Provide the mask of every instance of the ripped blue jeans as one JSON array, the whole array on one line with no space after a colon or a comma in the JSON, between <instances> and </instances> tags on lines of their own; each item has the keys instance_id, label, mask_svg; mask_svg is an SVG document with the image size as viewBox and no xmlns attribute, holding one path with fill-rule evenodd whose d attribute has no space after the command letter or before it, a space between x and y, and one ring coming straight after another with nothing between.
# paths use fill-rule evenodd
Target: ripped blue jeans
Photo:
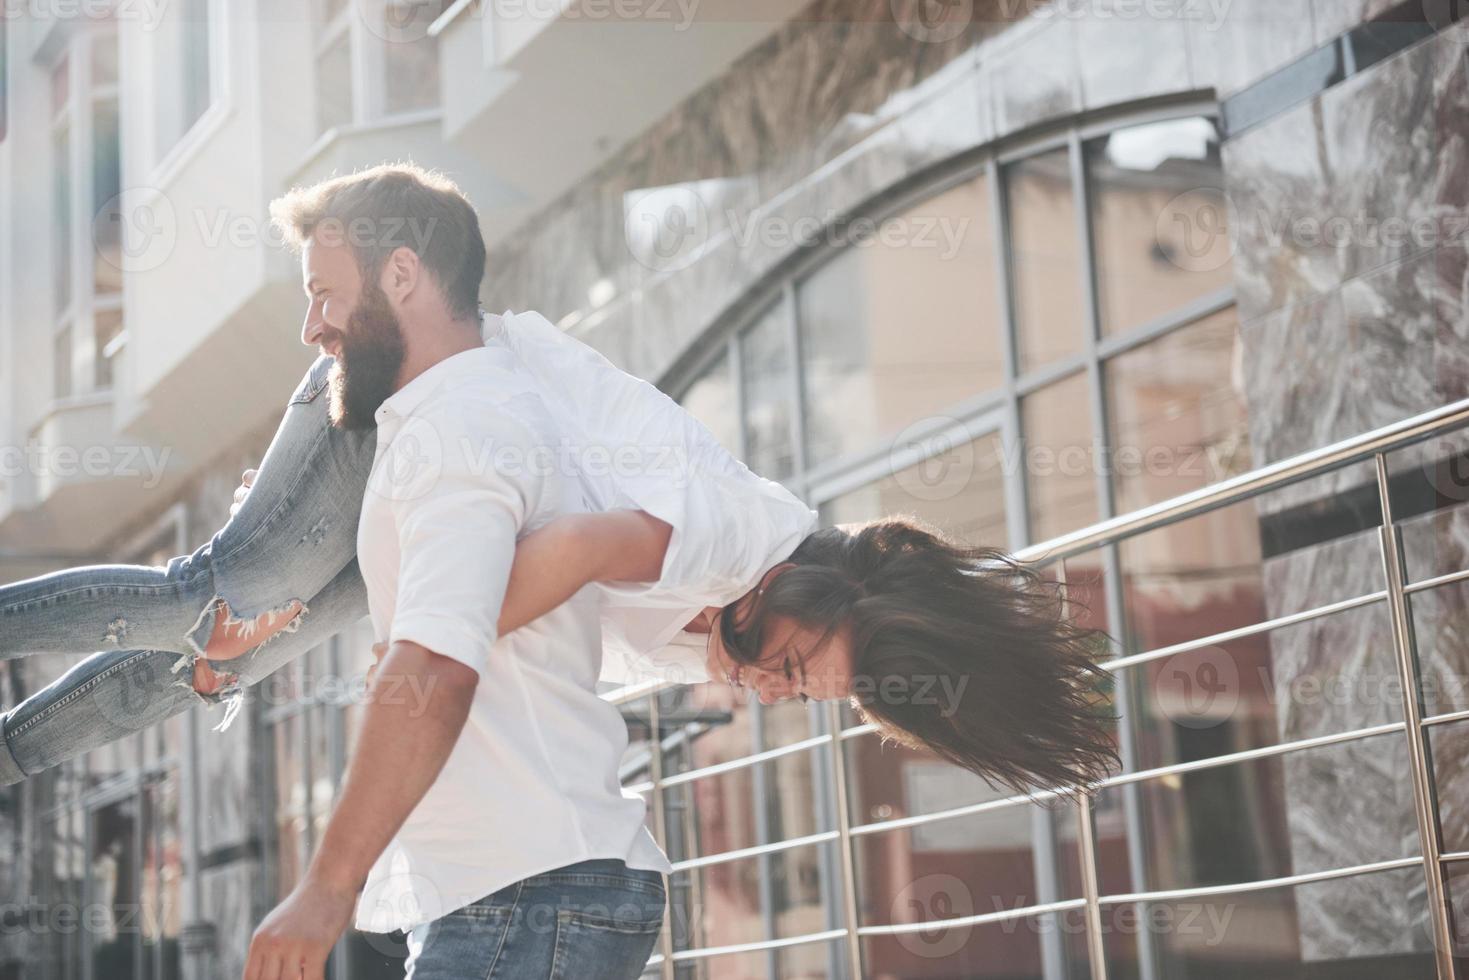
<instances>
[{"instance_id":1,"label":"ripped blue jeans","mask_svg":"<svg viewBox=\"0 0 1469 980\"><path fill-rule=\"evenodd\" d=\"M72 569L0 587L0 658L39 653L95 653L3 715L0 725L0 785L8 785L206 701L224 702L226 725L241 703L243 689L355 622L369 611L355 556L360 507L375 453L375 431L348 431L330 425L326 390L332 359L323 356L315 362L292 397L243 505L206 545L161 567L106 565ZM211 695L194 690L194 670L221 615L247 639L251 630L279 625L295 611L284 627L238 658L208 662L228 682Z\"/></svg>"}]
</instances>

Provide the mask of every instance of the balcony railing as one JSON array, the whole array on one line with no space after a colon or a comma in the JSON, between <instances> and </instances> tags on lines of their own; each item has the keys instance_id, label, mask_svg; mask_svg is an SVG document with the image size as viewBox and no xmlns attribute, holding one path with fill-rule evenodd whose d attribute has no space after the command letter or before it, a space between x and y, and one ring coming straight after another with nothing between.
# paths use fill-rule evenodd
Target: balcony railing
<instances>
[{"instance_id":1,"label":"balcony railing","mask_svg":"<svg viewBox=\"0 0 1469 980\"><path fill-rule=\"evenodd\" d=\"M1250 882L1182 889L1102 894L1098 886L1091 793L1077 806L1081 898L955 918L886 925L860 925L857 913L853 842L858 837L1020 806L1063 795L1063 789L991 800L963 807L854 826L848 808L848 779L843 742L874 731L870 724L843 728L837 702L826 703L828 734L707 768L663 776L659 752L649 758L652 779L631 788L652 794L655 826L661 845L668 840L662 790L669 786L759 764L781 756L825 746L830 756L837 830L675 862L676 872L832 841L839 842L843 929L739 945L673 951L671 930L664 928L659 963L665 978L673 978L675 962L844 939L853 978L862 976L862 938L987 924L1084 909L1091 977L1107 980L1101 911L1106 906L1218 897L1300 885L1363 874L1419 867L1425 876L1429 922L1439 980L1453 980L1453 942L1444 877L1445 865L1469 861L1469 852L1442 852L1425 739L1428 727L1469 719L1469 710L1423 716L1418 697L1419 672L1407 604L1408 595L1469 579L1469 568L1408 584L1390 494L1388 454L1469 425L1469 399L1297 456L1021 550L1016 557L1046 566L1368 460L1374 464L1381 521L1378 529L1384 588L1350 599L1174 645L1114 658L1101 665L1113 671L1363 606L1385 603L1389 612L1403 720L1160 767L1116 774L1090 787L1093 792L1325 746L1396 734L1406 737L1420 855ZM607 699L623 705L673 685L651 681L607 693ZM651 730L659 731L659 698L651 697Z\"/></svg>"}]
</instances>

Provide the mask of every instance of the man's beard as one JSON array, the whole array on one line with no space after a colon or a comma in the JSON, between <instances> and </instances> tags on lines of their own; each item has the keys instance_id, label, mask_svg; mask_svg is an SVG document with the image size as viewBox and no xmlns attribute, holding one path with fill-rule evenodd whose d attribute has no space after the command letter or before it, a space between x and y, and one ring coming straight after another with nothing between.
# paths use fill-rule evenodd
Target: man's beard
<instances>
[{"instance_id":1,"label":"man's beard","mask_svg":"<svg viewBox=\"0 0 1469 980\"><path fill-rule=\"evenodd\" d=\"M368 282L348 319L345 331L327 331L324 342L335 340L338 356L330 372L330 418L333 425L341 428L361 430L375 427L375 412L393 393L405 353L400 323L385 294L376 283Z\"/></svg>"}]
</instances>

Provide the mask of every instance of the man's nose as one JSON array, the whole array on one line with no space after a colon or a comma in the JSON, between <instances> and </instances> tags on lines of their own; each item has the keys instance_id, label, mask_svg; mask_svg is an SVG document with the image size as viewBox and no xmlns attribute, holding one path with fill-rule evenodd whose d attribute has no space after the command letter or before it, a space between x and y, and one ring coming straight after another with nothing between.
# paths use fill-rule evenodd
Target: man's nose
<instances>
[{"instance_id":1,"label":"man's nose","mask_svg":"<svg viewBox=\"0 0 1469 980\"><path fill-rule=\"evenodd\" d=\"M314 318L308 314L303 323L301 338L303 344L307 346L318 346L325 327L319 318Z\"/></svg>"}]
</instances>

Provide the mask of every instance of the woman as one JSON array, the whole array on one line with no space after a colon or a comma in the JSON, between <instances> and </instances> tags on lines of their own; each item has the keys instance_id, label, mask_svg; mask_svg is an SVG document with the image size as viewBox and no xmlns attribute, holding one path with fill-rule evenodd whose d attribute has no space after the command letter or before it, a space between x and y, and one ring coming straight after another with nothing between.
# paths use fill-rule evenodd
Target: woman
<instances>
[{"instance_id":1,"label":"woman","mask_svg":"<svg viewBox=\"0 0 1469 980\"><path fill-rule=\"evenodd\" d=\"M675 403L532 313L487 319L487 342L507 345L541 378L579 442L581 459L599 443L598 420L637 418L642 445L674 450L675 472L652 465L578 472L592 512L552 521L519 541L500 621L502 634L529 622L591 583L602 583L608 676L644 668L673 681L721 680L758 691L763 700L846 697L887 737L936 754L1015 790L1085 784L1115 763L1107 716L1096 706L1092 683L1104 675L1092 662L1104 636L1068 621L1055 588L996 550L961 547L906 519L813 531L814 515L780 487L751 474ZM259 469L240 489L230 521L207 545L160 568L94 565L0 587L0 656L109 649L85 660L4 716L0 784L13 782L208 700L228 703L222 728L240 706L242 689L366 615L368 602L355 562L356 527L375 449L374 433L332 426L323 394L334 377L331 358L322 357L299 386Z\"/></svg>"}]
</instances>

